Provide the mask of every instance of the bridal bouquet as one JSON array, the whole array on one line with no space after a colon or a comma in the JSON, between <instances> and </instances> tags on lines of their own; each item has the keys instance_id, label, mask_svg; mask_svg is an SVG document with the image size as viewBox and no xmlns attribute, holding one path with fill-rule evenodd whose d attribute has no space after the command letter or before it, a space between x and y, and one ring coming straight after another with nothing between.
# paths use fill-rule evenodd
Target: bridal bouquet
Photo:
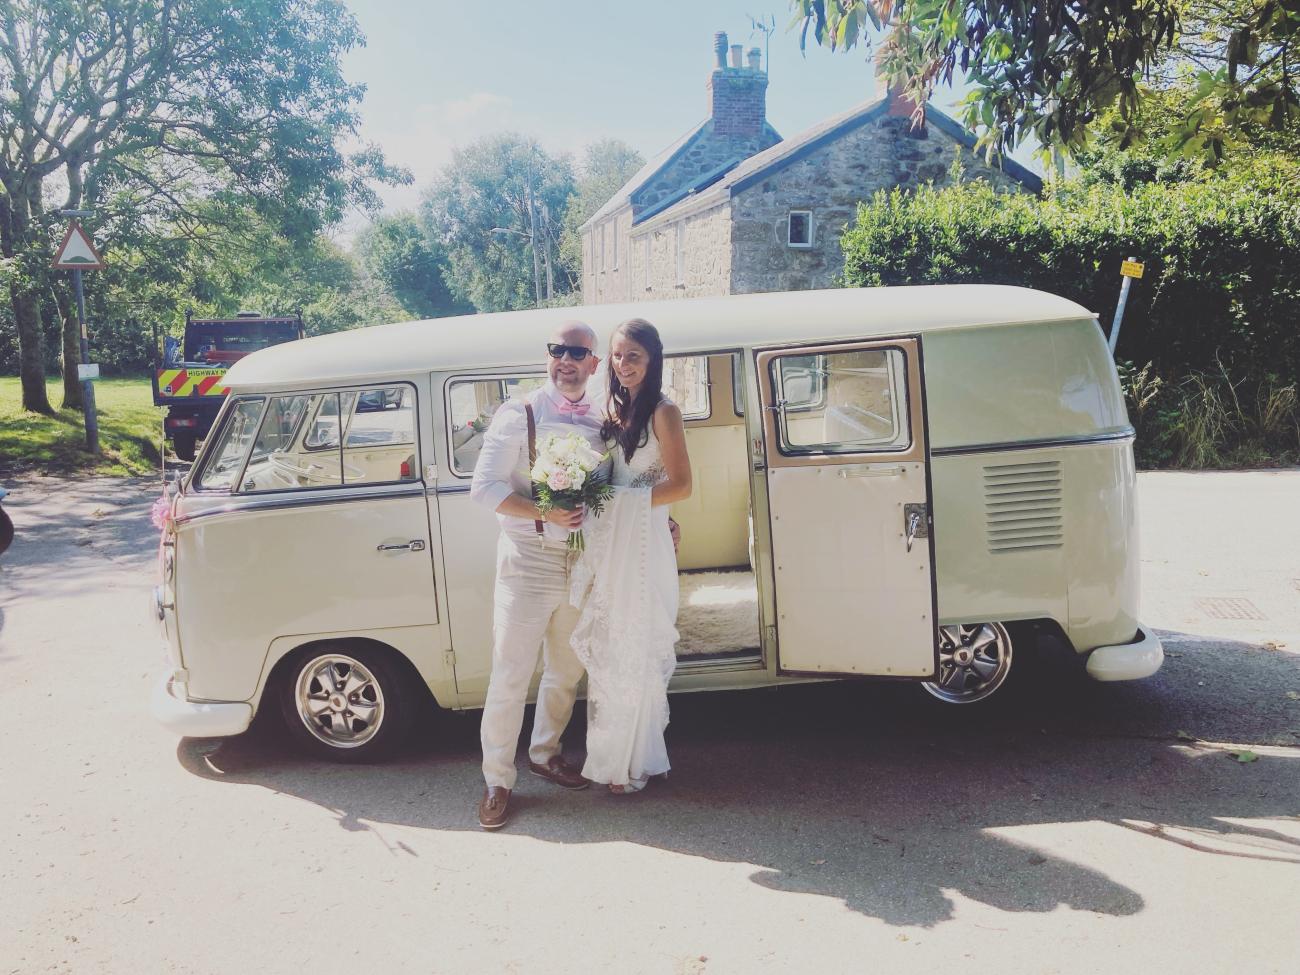
<instances>
[{"instance_id":1,"label":"bridal bouquet","mask_svg":"<svg viewBox=\"0 0 1300 975\"><path fill-rule=\"evenodd\" d=\"M555 508L573 510L584 506L594 515L599 515L613 491L607 480L595 473L609 454L602 454L593 449L582 434L574 433L563 436L554 434L547 436L541 445L530 475L535 487L538 508L544 514ZM570 551L582 552L586 547L581 529L569 533L567 546Z\"/></svg>"}]
</instances>

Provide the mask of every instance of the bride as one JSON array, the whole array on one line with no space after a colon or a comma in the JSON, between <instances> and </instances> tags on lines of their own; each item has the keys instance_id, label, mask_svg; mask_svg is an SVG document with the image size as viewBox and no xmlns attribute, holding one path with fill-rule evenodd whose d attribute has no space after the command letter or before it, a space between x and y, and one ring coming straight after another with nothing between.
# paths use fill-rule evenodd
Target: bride
<instances>
[{"instance_id":1,"label":"bride","mask_svg":"<svg viewBox=\"0 0 1300 975\"><path fill-rule=\"evenodd\" d=\"M656 328L642 319L631 319L617 328L610 343L606 413L602 434L612 451L614 495L600 515L583 520L586 551L572 570L570 598L581 610L571 645L588 672L587 759L581 774L589 780L607 784L616 795L640 791L651 776L667 773L670 768L663 734L668 722L667 685L676 663L678 575L667 505L690 497L692 482L681 411L662 392L663 346Z\"/></svg>"}]
</instances>

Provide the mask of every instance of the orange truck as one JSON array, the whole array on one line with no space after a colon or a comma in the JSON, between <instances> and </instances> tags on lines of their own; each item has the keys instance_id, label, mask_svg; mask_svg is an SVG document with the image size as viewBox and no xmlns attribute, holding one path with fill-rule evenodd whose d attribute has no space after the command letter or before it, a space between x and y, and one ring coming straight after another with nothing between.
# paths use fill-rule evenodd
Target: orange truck
<instances>
[{"instance_id":1,"label":"orange truck","mask_svg":"<svg viewBox=\"0 0 1300 975\"><path fill-rule=\"evenodd\" d=\"M154 405L168 409L164 421L164 433L172 442L174 452L182 460L191 461L195 458L196 444L208 434L227 392L223 379L230 365L252 352L272 345L303 338L305 334L301 315L269 317L253 312L241 312L231 318L196 319L188 312L183 339L164 335L160 346L155 334L156 360L152 375Z\"/></svg>"}]
</instances>

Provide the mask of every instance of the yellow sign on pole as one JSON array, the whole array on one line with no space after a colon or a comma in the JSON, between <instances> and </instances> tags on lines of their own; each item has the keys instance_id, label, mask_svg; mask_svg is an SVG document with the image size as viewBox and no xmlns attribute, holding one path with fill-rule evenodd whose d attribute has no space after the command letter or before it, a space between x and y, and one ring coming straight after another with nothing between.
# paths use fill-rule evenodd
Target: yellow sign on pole
<instances>
[{"instance_id":1,"label":"yellow sign on pole","mask_svg":"<svg viewBox=\"0 0 1300 975\"><path fill-rule=\"evenodd\" d=\"M1130 260L1122 261L1121 268L1121 275L1130 278L1142 278L1144 270L1144 266L1142 263Z\"/></svg>"}]
</instances>

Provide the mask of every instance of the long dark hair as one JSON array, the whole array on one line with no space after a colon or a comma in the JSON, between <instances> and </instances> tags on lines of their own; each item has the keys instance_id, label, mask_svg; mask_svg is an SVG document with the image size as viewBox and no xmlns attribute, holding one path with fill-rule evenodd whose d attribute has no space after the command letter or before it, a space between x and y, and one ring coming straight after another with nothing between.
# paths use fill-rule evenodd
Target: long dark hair
<instances>
[{"instance_id":1,"label":"long dark hair","mask_svg":"<svg viewBox=\"0 0 1300 975\"><path fill-rule=\"evenodd\" d=\"M611 336L608 395L605 420L600 434L607 441L616 441L623 451L626 461L630 462L634 451L648 443L648 430L655 411L662 398L663 346L657 329L644 319L635 318L622 323ZM645 377L635 397L619 382L612 361L613 340L621 334L642 346L650 356Z\"/></svg>"}]
</instances>

